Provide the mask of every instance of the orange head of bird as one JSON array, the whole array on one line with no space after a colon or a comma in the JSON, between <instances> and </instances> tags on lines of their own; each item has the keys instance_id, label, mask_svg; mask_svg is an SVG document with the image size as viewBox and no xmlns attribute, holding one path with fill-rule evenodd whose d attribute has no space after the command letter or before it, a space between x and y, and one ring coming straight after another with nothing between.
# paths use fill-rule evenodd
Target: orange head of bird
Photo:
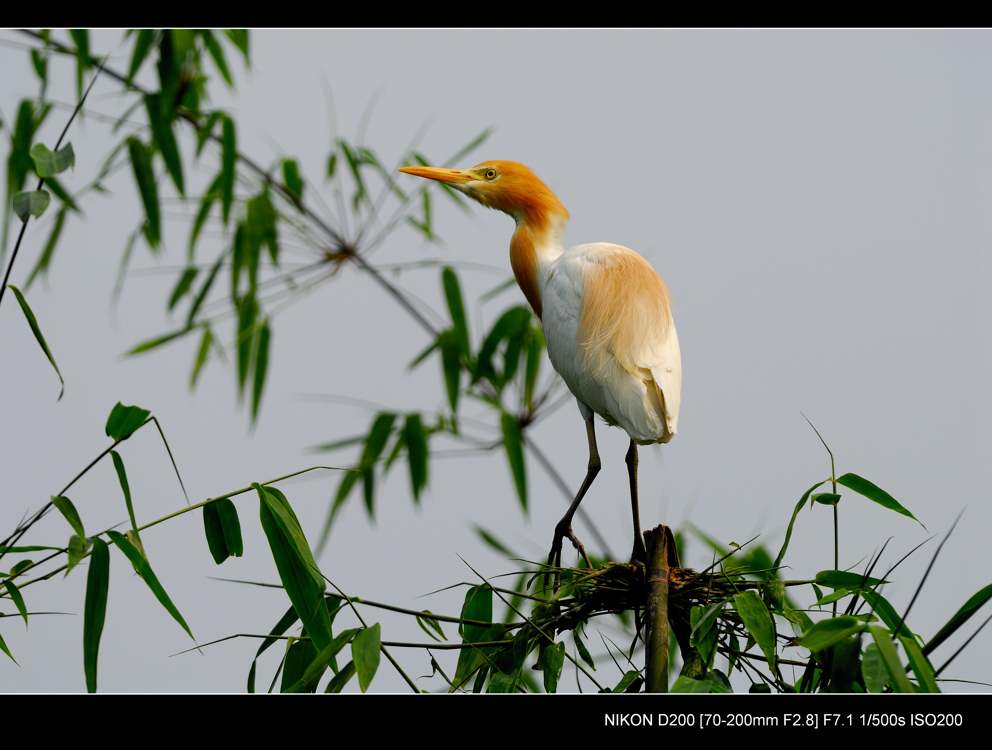
<instances>
[{"instance_id":1,"label":"orange head of bird","mask_svg":"<svg viewBox=\"0 0 992 750\"><path fill-rule=\"evenodd\" d=\"M461 170L433 167L412 166L401 168L401 172L442 182L474 199L483 205L509 214L519 223L543 223L553 216L562 219L568 219L568 212L551 190L527 167L517 162L496 160L481 163L469 169Z\"/></svg>"}]
</instances>

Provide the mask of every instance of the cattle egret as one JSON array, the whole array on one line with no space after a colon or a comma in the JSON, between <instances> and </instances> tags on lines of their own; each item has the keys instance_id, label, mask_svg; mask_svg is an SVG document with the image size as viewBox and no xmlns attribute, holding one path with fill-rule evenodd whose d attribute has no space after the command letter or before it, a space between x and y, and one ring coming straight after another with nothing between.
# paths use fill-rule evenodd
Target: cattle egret
<instances>
[{"instance_id":1,"label":"cattle egret","mask_svg":"<svg viewBox=\"0 0 992 750\"><path fill-rule=\"evenodd\" d=\"M682 377L679 345L671 311L671 297L665 282L643 257L626 247L607 243L583 244L564 250L562 240L569 213L559 199L528 167L512 161L488 161L466 170L414 166L402 168L401 172L442 182L488 207L507 213L517 222L510 244L510 261L517 282L538 318L542 320L549 358L575 398L586 425L589 454L587 473L572 503L556 528L548 565L560 566L563 539L567 536L589 565L584 549L571 529L572 517L602 466L596 443L593 415L598 413L608 424L621 427L631 437L627 456L634 534L632 561L647 561L640 529L637 493L637 445L669 442L676 433Z\"/></svg>"}]
</instances>

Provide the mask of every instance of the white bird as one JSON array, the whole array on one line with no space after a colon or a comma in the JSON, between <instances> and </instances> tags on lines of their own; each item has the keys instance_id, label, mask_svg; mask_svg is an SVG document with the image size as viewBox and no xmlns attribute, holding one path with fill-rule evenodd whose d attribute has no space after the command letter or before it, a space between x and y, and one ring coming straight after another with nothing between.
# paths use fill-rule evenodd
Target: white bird
<instances>
[{"instance_id":1,"label":"white bird","mask_svg":"<svg viewBox=\"0 0 992 750\"><path fill-rule=\"evenodd\" d=\"M637 493L637 445L669 442L676 433L680 402L682 371L679 345L671 311L671 297L665 282L643 257L628 248L608 243L583 244L564 250L562 240L569 213L552 191L527 167L513 161L486 161L466 171L413 165L399 171L443 182L488 207L508 213L517 223L510 244L510 262L518 284L543 325L549 358L575 398L586 425L589 453L587 474L569 509L556 528L548 565L560 565L562 541L567 536L589 564L583 548L571 529L573 515L602 466L596 443L593 415L598 413L608 424L621 427L631 438L627 457L634 531L632 561L647 562L640 528Z\"/></svg>"}]
</instances>

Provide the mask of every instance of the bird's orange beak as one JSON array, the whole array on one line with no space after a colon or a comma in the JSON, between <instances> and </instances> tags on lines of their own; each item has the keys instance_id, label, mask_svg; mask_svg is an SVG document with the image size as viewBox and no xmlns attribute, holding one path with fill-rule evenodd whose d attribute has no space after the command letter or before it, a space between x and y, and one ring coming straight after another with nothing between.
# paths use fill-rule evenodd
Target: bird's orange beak
<instances>
[{"instance_id":1,"label":"bird's orange beak","mask_svg":"<svg viewBox=\"0 0 992 750\"><path fill-rule=\"evenodd\" d=\"M456 185L463 185L476 178L471 172L464 170L458 170L434 167L414 166L400 168L399 171L405 173L434 180Z\"/></svg>"}]
</instances>

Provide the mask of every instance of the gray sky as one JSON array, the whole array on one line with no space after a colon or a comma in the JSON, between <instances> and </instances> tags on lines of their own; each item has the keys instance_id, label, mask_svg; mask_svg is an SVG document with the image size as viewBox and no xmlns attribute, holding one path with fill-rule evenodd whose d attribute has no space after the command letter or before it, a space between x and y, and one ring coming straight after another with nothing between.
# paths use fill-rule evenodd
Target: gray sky
<instances>
[{"instance_id":1,"label":"gray sky","mask_svg":"<svg viewBox=\"0 0 992 750\"><path fill-rule=\"evenodd\" d=\"M839 473L855 472L889 491L928 528L846 493L841 503L841 567L857 569L891 537L881 571L933 534L937 536L896 570L884 593L900 611L909 602L939 540L963 511L909 619L911 629L928 639L965 600L989 582L986 538L991 514L984 475L990 446L990 215L992 50L989 31L442 31L254 31L250 73L233 63L238 84L234 97L213 81L214 103L237 116L240 149L265 165L285 154L299 159L314 205L335 205L329 186L317 197L333 133L354 140L373 101L364 139L390 165L412 144L440 162L490 126L494 135L460 167L494 157L528 163L572 212L565 245L607 240L636 249L664 276L674 296L684 375L679 434L671 444L641 451L642 523L699 528L724 543L760 537L774 551L802 492L830 474L829 458L799 412L805 413L833 448ZM406 364L429 343L421 329L369 279L351 270L277 314L263 414L253 432L236 400L231 364L210 363L193 395L187 381L197 341L189 340L139 358L120 357L131 345L178 326L164 311L173 273L185 260L189 214L172 205L160 258L139 246L117 311L108 306L121 253L141 214L129 172L111 180L112 197L87 196L85 221L71 220L48 279L27 295L66 380L65 398L11 296L0 311L0 462L6 529L41 505L106 446L105 418L117 400L151 409L160 419L194 502L319 463L343 465L351 456L309 454L306 447L363 432L372 416L363 406L313 398L344 395L401 411L440 409L445 395L436 362L408 373ZM380 488L374 524L355 496L338 519L320 566L349 595L456 615L462 592L425 596L475 575L495 576L515 568L479 542L472 526L487 527L532 560L544 556L566 501L535 461L528 462L531 515L521 514L503 453L431 462L430 490L415 510L402 466ZM238 640L170 659L192 643L115 553L100 664L101 691L241 691L258 641ZM257 520L257 498L239 498L246 557L216 567L207 552L198 511L142 534L149 558L200 643L240 632L266 633L289 605L282 592L219 582L209 576L276 582L277 576ZM459 266L476 336L521 295L515 287L484 305L474 300L509 277L510 219L477 206L466 213L437 195L434 222L445 244L428 247L408 228L394 233L370 258L383 266L435 258ZM0 665L0 690L84 691L81 646L85 571L24 591L30 610L73 612L5 623L2 635L21 666ZM631 544L622 431L599 427L604 470L583 503L617 557ZM147 430L121 447L141 523L185 505L160 440ZM534 428L533 437L573 488L581 482L587 457L581 418L571 401ZM830 513L819 506L796 522L787 576L803 579L832 566ZM108 461L69 492L90 531L127 520L116 477ZM85 183L111 147L106 124L90 116L70 130L78 167L64 182L75 190ZM312 539L316 536L339 477L328 474L282 485ZM0 112L8 124L20 99L37 91L24 51L4 44ZM975 681L992 673L990 636L984 632L944 676ZM394 276L410 294L443 311L436 266ZM45 225L31 227L11 282L22 285L48 235ZM413 622L369 610L387 640L425 641ZM61 60L53 70L52 99L73 99L74 64ZM65 522L52 515L29 541L50 544L69 535ZM122 105L109 81L97 85L91 107L118 114ZM682 552L685 565L708 566L709 550L692 538ZM600 641L592 642L604 685L619 681ZM422 651L399 656L412 677L431 673ZM404 684L383 664L372 688L402 690ZM202 189L217 167L209 153L191 181ZM68 114L57 110L40 138L51 145ZM100 32L92 44L100 54L118 45L117 32ZM274 653L260 666L259 684L267 684L277 659ZM939 666L963 640L961 636L934 655Z\"/></svg>"}]
</instances>

